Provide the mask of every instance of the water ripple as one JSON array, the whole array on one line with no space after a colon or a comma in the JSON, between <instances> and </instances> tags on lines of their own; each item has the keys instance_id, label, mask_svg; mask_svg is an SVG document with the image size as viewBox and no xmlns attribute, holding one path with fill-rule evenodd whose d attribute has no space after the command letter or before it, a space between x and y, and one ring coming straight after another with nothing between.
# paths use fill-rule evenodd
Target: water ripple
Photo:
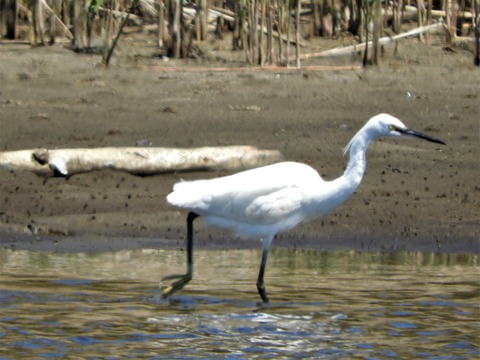
<instances>
[{"instance_id":1,"label":"water ripple","mask_svg":"<svg viewBox=\"0 0 480 360\"><path fill-rule=\"evenodd\" d=\"M255 287L256 272L260 253L251 250L197 253L195 280L181 292L168 301L159 299L158 279L164 274L180 271L184 265L183 253L155 251L134 251L111 254L42 254L1 250L0 315L0 359L17 359L76 357L80 358L221 359L317 358L340 359L389 358L468 359L480 356L479 258L460 257L458 261L451 257L447 261L421 254L402 254L386 257L369 254L273 251L266 279L272 303L269 307L259 305Z\"/></svg>"}]
</instances>

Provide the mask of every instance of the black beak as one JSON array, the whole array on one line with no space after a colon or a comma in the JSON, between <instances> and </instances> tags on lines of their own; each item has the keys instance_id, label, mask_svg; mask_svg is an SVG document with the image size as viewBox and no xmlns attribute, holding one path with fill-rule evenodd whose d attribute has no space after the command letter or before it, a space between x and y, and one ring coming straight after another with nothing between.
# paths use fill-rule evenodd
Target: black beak
<instances>
[{"instance_id":1,"label":"black beak","mask_svg":"<svg viewBox=\"0 0 480 360\"><path fill-rule=\"evenodd\" d=\"M394 129L402 134L411 136L423 139L432 142L444 145L446 145L446 143L441 140L438 139L428 135L406 128L407 129L395 128L397 129Z\"/></svg>"}]
</instances>

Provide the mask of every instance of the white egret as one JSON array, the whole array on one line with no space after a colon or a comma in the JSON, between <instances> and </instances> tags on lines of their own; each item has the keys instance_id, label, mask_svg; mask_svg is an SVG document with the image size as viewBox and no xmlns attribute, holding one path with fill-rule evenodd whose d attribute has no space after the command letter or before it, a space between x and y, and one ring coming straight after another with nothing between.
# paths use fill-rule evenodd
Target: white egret
<instances>
[{"instance_id":1,"label":"white egret","mask_svg":"<svg viewBox=\"0 0 480 360\"><path fill-rule=\"evenodd\" d=\"M324 181L314 169L307 165L294 162L284 162L245 171L233 175L207 180L185 181L176 183L171 193L166 198L171 205L189 210L187 218L187 274L166 276L162 281L176 279L171 285L162 288L162 294L165 298L184 287L192 279L193 269L193 220L200 216L206 224L232 231L240 237L257 237L263 240L263 250L257 282L257 289L264 303L269 302L264 283L264 274L270 245L276 233L288 231L299 224L322 216L336 208L350 197L359 185L366 169L366 151L369 144L380 136L411 136L445 145L443 141L407 128L400 120L387 114L380 114L370 119L356 134L344 149L344 155L349 150L349 162L343 175L332 181Z\"/></svg>"}]
</instances>

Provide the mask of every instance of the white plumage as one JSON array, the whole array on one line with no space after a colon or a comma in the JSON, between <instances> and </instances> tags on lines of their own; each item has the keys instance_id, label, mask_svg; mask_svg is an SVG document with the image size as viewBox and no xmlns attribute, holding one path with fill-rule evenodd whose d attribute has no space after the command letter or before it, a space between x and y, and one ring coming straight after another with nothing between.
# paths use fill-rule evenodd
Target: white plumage
<instances>
[{"instance_id":1,"label":"white plumage","mask_svg":"<svg viewBox=\"0 0 480 360\"><path fill-rule=\"evenodd\" d=\"M229 230L242 237L258 237L263 239L263 253L257 285L258 290L264 302L269 302L263 283L263 275L270 244L276 233L288 231L300 223L322 216L331 211L347 200L359 185L366 169L366 150L371 141L381 136L395 136L406 135L413 136L444 145L442 141L421 133L409 129L399 120L387 114L380 114L370 119L357 133L348 144L343 153L350 151L350 158L344 174L338 179L331 181L324 181L314 169L307 165L294 162L284 162L245 171L229 176L208 180L185 181L174 184L173 192L166 197L170 204L190 211L194 216L188 218L189 231L187 247L190 261L193 236L191 229L193 219L199 215L206 224ZM163 294L167 296L180 289L191 279L192 264L189 260L187 274L170 276L165 279L180 278L176 283L164 289Z\"/></svg>"},{"instance_id":2,"label":"white plumage","mask_svg":"<svg viewBox=\"0 0 480 360\"><path fill-rule=\"evenodd\" d=\"M173 191L166 199L172 205L193 211L202 217L206 224L230 230L239 236L244 237L252 236L259 237L269 236L274 226L276 232L289 230L310 215L306 210L313 191L325 183L314 169L306 165L293 162L285 162L246 171L229 176L208 180L186 181L175 184Z\"/></svg>"}]
</instances>

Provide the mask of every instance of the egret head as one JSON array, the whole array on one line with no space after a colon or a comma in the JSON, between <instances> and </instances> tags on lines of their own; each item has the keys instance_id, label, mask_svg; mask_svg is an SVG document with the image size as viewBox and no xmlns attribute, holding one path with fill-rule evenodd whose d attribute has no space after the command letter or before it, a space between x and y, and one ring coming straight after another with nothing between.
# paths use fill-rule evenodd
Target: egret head
<instances>
[{"instance_id":1,"label":"egret head","mask_svg":"<svg viewBox=\"0 0 480 360\"><path fill-rule=\"evenodd\" d=\"M426 140L432 142L445 145L443 141L426 134L419 132L413 130L408 128L398 119L390 115L386 114L380 114L370 119L365 126L371 127L377 133L375 137L386 136L410 136L415 137Z\"/></svg>"},{"instance_id":2,"label":"egret head","mask_svg":"<svg viewBox=\"0 0 480 360\"><path fill-rule=\"evenodd\" d=\"M384 136L410 136L426 140L432 142L445 145L445 142L423 133L412 130L406 127L399 119L387 114L380 114L371 118L358 132L350 141L344 149L344 155L352 148L353 144L364 144L368 145L374 139Z\"/></svg>"}]
</instances>

